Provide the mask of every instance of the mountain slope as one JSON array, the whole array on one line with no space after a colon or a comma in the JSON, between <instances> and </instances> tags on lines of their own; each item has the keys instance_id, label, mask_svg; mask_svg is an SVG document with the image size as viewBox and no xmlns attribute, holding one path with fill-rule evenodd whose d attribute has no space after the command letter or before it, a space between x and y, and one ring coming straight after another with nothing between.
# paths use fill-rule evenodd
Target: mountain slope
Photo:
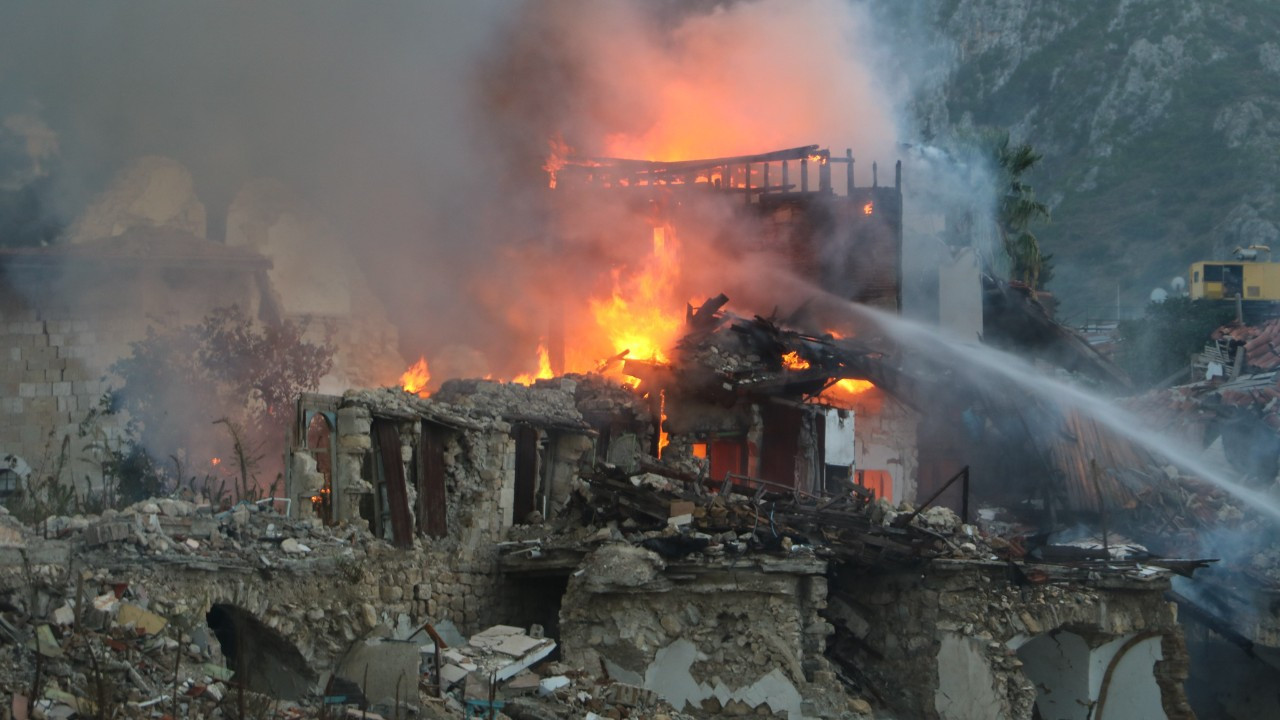
<instances>
[{"instance_id":1,"label":"mountain slope","mask_svg":"<svg viewBox=\"0 0 1280 720\"><path fill-rule=\"evenodd\" d=\"M938 54L914 72L912 110L924 140L982 126L1006 128L1044 153L1043 165L1030 179L1053 212L1053 221L1038 232L1045 250L1054 254L1058 266L1051 289L1061 297L1066 316L1114 313L1117 289L1130 313L1140 310L1152 288L1165 285L1196 259L1225 258L1236 245L1280 244L1280 204L1275 200L1280 141L1280 3L1250 0L1098 0L1086 3L1063 0L878 0L871 8L903 47L935 47Z\"/></svg>"}]
</instances>

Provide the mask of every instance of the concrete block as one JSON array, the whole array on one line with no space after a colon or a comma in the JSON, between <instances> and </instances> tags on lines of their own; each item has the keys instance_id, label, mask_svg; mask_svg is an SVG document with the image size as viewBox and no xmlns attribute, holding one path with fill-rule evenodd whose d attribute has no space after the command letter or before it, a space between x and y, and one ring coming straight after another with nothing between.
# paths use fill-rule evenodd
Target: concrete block
<instances>
[{"instance_id":1,"label":"concrete block","mask_svg":"<svg viewBox=\"0 0 1280 720\"><path fill-rule=\"evenodd\" d=\"M30 399L29 406L32 413L51 414L57 411L56 399L48 394L40 394L39 390L47 390L49 386L41 386L38 391L37 397Z\"/></svg>"},{"instance_id":2,"label":"concrete block","mask_svg":"<svg viewBox=\"0 0 1280 720\"><path fill-rule=\"evenodd\" d=\"M366 434L352 434L348 435L341 435L339 438L339 447L343 450L367 450L371 448L372 444L370 435Z\"/></svg>"},{"instance_id":3,"label":"concrete block","mask_svg":"<svg viewBox=\"0 0 1280 720\"><path fill-rule=\"evenodd\" d=\"M82 538L87 546L96 546L127 539L131 533L130 524L121 522L119 523L102 523L88 527L83 531Z\"/></svg>"},{"instance_id":4,"label":"concrete block","mask_svg":"<svg viewBox=\"0 0 1280 720\"><path fill-rule=\"evenodd\" d=\"M167 620L159 615L132 604L122 603L119 608L115 624L126 627L131 626L142 634L154 635L162 631L167 624Z\"/></svg>"},{"instance_id":5,"label":"concrete block","mask_svg":"<svg viewBox=\"0 0 1280 720\"><path fill-rule=\"evenodd\" d=\"M54 382L52 389L52 394L56 397L67 397L72 395L72 383L65 381ZM61 374L59 370L59 375Z\"/></svg>"}]
</instances>

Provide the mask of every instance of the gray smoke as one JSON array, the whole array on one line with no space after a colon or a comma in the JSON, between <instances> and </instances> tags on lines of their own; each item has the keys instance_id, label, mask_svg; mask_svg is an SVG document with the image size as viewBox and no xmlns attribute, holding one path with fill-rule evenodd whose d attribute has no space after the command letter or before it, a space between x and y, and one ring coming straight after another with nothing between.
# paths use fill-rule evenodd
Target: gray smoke
<instances>
[{"instance_id":1,"label":"gray smoke","mask_svg":"<svg viewBox=\"0 0 1280 720\"><path fill-rule=\"evenodd\" d=\"M157 2L54 2L0 7L0 149L26 172L46 175L42 200L66 223L75 218L116 172L141 155L171 156L190 170L209 217L210 238L221 239L227 209L239 189L255 178L275 178L324 215L355 253L399 329L406 357L462 343L482 351L495 373L524 371L545 326L546 308L564 304L558 286L587 286L627 260L605 231L618 214L602 211L602 232L567 253L548 248L543 163L553 137L586 154L737 154L811 143L854 148L864 183L871 161L880 161L883 178L902 151L897 142L919 134L910 121L913 75L902 72L902 58L919 54L882 33L866 4L833 0L676 3L623 0L474 1L360 4L347 2L176 4ZM974 184L967 176L943 192L952 171L935 163L917 177L908 156L907 214L946 213L944 201ZM718 276L688 278L691 298L751 284L720 262ZM931 195L916 194L927 181Z\"/></svg>"}]
</instances>

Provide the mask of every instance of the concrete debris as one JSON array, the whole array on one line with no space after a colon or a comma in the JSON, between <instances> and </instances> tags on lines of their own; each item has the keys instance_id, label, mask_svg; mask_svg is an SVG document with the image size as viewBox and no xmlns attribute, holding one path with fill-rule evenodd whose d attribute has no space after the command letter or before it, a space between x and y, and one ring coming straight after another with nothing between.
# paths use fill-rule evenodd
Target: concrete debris
<instances>
[{"instance_id":1,"label":"concrete debris","mask_svg":"<svg viewBox=\"0 0 1280 720\"><path fill-rule=\"evenodd\" d=\"M119 605L115 621L120 626L136 630L139 634L148 635L155 635L160 633L167 624L167 620L158 614L150 612L136 605L124 603Z\"/></svg>"},{"instance_id":2,"label":"concrete debris","mask_svg":"<svg viewBox=\"0 0 1280 720\"><path fill-rule=\"evenodd\" d=\"M0 656L0 690L28 696L22 711L49 718L85 712L90 697L97 715L243 718L250 704L264 717L486 717L532 720L760 717L839 720L871 717L1030 717L1053 656L1038 640L1068 630L1081 636L1083 667L1104 666L1129 641L1153 658L1139 678L1177 719L1185 659L1167 601L1171 573L1189 574L1203 562L1163 558L1103 527L1055 537L997 510L969 514L966 471L960 515L932 498L915 505L888 497L914 497L889 472L857 476L853 411L807 402L856 364L876 362L849 343L782 330L768 321L721 323L714 311L694 313L702 334L684 348L687 369L626 360L627 371L664 393L638 391L600 376L577 375L519 385L482 380L450 381L426 399L391 388L302 397L282 498L213 505L156 497L95 516L54 516L34 528L0 519L0 571L0 636L18 651ZM857 419L867 434L920 421L903 410L889 420ZM793 347L810 364L803 375L786 376L778 351ZM917 460L879 448L884 461L907 467Z\"/></svg>"}]
</instances>

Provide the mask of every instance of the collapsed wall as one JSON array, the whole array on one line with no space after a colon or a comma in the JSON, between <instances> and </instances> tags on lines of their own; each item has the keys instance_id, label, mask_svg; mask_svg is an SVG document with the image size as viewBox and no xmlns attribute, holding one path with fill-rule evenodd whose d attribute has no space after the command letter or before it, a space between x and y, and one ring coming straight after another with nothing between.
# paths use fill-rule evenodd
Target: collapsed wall
<instances>
[{"instance_id":1,"label":"collapsed wall","mask_svg":"<svg viewBox=\"0 0 1280 720\"><path fill-rule=\"evenodd\" d=\"M690 708L714 715L775 714L791 718L834 717L844 708L843 693L823 654L830 627L818 614L826 599L825 563L808 552L778 558L763 556L729 560L696 556L668 563L654 552L628 545L607 545L587 556L569 581L562 607L560 628L565 660L582 668L602 668L611 677L655 691L677 708Z\"/></svg>"},{"instance_id":2,"label":"collapsed wall","mask_svg":"<svg viewBox=\"0 0 1280 720\"><path fill-rule=\"evenodd\" d=\"M835 657L861 672L880 700L906 717L963 719L968 718L1194 718L1182 687L1188 668L1188 657L1173 605L1164 599L1169 577L1151 568L1093 574L1069 568L1023 570L1005 563L976 560L934 560L925 571L878 573L837 572L833 578L828 613L837 630L832 641Z\"/></svg>"},{"instance_id":3,"label":"collapsed wall","mask_svg":"<svg viewBox=\"0 0 1280 720\"><path fill-rule=\"evenodd\" d=\"M393 711L411 686L412 703L476 700L489 690L513 700L535 692L587 712L642 718L660 703L698 717L864 718L876 706L905 718L1190 717L1181 688L1186 659L1172 611L1162 598L1171 568L1194 566L1194 561L1130 560L1077 552L1064 562L1043 562L939 506L918 510L857 489L805 482L798 455L776 483L732 472L718 478L682 452L659 458L661 408L639 393L596 376L542 380L530 387L480 380L450 382L428 399L390 388L299 398L284 497L220 508L163 499L88 518L51 518L37 534L19 527L0 580L14 620L9 638L48 660L74 681L45 688L43 701L76 703L90 688L74 674L101 651L172 653L204 692L223 696L232 685L312 703L334 677ZM820 459L818 431L832 418L823 406L773 403L787 410L777 424ZM701 404L698 424L754 417L762 404ZM18 664L0 673L7 688L36 687L41 665ZM119 665L133 702L173 680L134 679ZM500 647L516 653L495 666L483 665L481 656ZM557 642L562 660L533 667ZM723 439L693 429L683 444Z\"/></svg>"},{"instance_id":4,"label":"collapsed wall","mask_svg":"<svg viewBox=\"0 0 1280 720\"><path fill-rule=\"evenodd\" d=\"M120 637L142 636L153 650L179 649L197 673L225 683L235 674L254 691L294 701L315 691L321 669L332 668L353 642L372 633L408 637L441 597L457 591L441 574L428 574L424 553L396 551L353 527L331 532L310 522L295 522L247 503L216 515L185 502L169 499L145 502L97 517L54 518L42 534L10 537L8 547L0 548L0 592L11 610L35 621L34 634L47 640L39 651L51 665L84 661L98 641L113 649L113 663L130 650L107 641L123 627L136 629ZM31 687L30 666L7 664L0 668L0 684L13 691ZM154 691L156 680L132 671L120 682L139 694ZM22 642L21 632L13 624L4 625L9 642ZM113 664L111 675L126 668Z\"/></svg>"}]
</instances>

